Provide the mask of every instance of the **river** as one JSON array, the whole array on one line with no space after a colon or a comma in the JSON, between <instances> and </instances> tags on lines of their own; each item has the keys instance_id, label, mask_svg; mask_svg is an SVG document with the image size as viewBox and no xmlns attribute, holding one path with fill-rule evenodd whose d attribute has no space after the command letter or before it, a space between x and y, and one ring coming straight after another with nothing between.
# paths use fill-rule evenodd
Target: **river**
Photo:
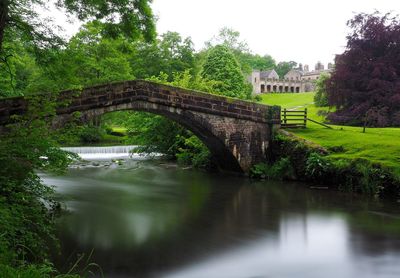
<instances>
[{"instance_id":1,"label":"river","mask_svg":"<svg viewBox=\"0 0 400 278\"><path fill-rule=\"evenodd\" d=\"M400 204L378 201L333 191L310 189L306 184L290 182L254 181L244 178L187 169L159 160L151 160L138 156L127 158L126 150L116 149L86 149L76 150L92 160L85 165L75 165L63 176L42 175L43 181L54 186L59 197L64 203L67 210L60 219L58 231L61 242L61 253L56 259L59 268L64 272L70 270L79 255L84 255L75 270L90 269L98 277L104 272L104 277L154 277L199 278L226 277L233 278L338 277L342 278L367 277L400 277ZM121 162L110 160L113 156L125 160Z\"/></svg>"}]
</instances>

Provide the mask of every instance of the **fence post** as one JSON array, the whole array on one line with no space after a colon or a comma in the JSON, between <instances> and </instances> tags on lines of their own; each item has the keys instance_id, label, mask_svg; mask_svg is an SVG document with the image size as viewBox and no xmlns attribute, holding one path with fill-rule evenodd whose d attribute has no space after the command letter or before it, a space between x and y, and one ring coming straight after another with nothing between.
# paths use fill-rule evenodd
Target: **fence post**
<instances>
[{"instance_id":1,"label":"fence post","mask_svg":"<svg viewBox=\"0 0 400 278\"><path fill-rule=\"evenodd\" d=\"M307 120L307 108L305 108L304 113L304 128L306 128Z\"/></svg>"},{"instance_id":2,"label":"fence post","mask_svg":"<svg viewBox=\"0 0 400 278\"><path fill-rule=\"evenodd\" d=\"M286 108L284 108L284 123L285 127L287 123L286 111Z\"/></svg>"}]
</instances>

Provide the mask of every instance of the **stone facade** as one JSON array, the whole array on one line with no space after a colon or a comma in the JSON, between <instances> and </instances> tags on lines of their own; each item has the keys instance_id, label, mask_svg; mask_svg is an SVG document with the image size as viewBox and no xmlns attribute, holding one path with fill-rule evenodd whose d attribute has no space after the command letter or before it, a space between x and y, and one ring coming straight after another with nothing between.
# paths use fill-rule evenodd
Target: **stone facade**
<instances>
[{"instance_id":1,"label":"stone facade","mask_svg":"<svg viewBox=\"0 0 400 278\"><path fill-rule=\"evenodd\" d=\"M297 69L292 69L284 76L284 80L293 80L300 81L303 74L303 72Z\"/></svg>"},{"instance_id":2,"label":"stone facade","mask_svg":"<svg viewBox=\"0 0 400 278\"><path fill-rule=\"evenodd\" d=\"M272 130L280 127L280 107L274 107L183 89L140 80L135 80L87 88L80 92L66 91L59 94L58 103L70 103L57 108L57 116L54 120L54 125L59 126L73 118L74 112L80 112L80 117L84 121L112 111L125 110L131 110L144 111L165 116L177 122L190 130L202 140L209 149L221 170L240 172L248 172L251 166L264 160L266 151L269 146ZM28 105L28 100L21 97L0 100L0 127L12 122L12 115L21 115L27 113Z\"/></svg>"},{"instance_id":3,"label":"stone facade","mask_svg":"<svg viewBox=\"0 0 400 278\"><path fill-rule=\"evenodd\" d=\"M293 93L306 92L310 92L315 90L315 83L316 81L322 73L330 74L333 70L334 66L330 63L327 70L324 69L324 65L319 62L315 65L315 70L309 72L309 66L304 64L304 70L302 65L300 64L299 68L290 70L283 78L279 78L279 76L275 70L263 71L253 70L252 74L248 77L248 81L252 84L254 94L266 93L275 92L289 92Z\"/></svg>"}]
</instances>

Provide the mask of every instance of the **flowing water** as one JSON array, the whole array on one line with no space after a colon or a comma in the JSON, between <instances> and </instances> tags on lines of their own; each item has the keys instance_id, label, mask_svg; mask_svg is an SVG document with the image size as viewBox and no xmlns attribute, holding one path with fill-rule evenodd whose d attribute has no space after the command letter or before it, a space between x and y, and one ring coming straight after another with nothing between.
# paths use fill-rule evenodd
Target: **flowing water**
<instances>
[{"instance_id":1,"label":"flowing water","mask_svg":"<svg viewBox=\"0 0 400 278\"><path fill-rule=\"evenodd\" d=\"M101 278L100 270L89 262L94 262L101 267L105 277L166 277L199 278L224 277L240 278L329 277L349 278L366 277L400 277L400 204L376 201L331 191L309 189L307 185L299 183L263 181L253 182L244 178L205 173L200 171L179 168L174 165L157 160L148 160L136 156L129 159L125 153L125 163L114 163L99 155L104 150L86 149L85 153L96 152L98 161L72 167L65 176L58 177L43 175L45 182L55 186L68 211L61 219L59 225L59 235L61 239L61 254L58 258L58 267L67 272L77 260L78 254L85 254L76 269L89 268Z\"/></svg>"},{"instance_id":2,"label":"flowing water","mask_svg":"<svg viewBox=\"0 0 400 278\"><path fill-rule=\"evenodd\" d=\"M82 159L89 160L105 160L123 158L128 158L133 156L136 158L140 156L137 154L131 154L130 152L138 146L126 145L128 146L119 146L97 147L68 147L62 148L63 150L79 154Z\"/></svg>"}]
</instances>

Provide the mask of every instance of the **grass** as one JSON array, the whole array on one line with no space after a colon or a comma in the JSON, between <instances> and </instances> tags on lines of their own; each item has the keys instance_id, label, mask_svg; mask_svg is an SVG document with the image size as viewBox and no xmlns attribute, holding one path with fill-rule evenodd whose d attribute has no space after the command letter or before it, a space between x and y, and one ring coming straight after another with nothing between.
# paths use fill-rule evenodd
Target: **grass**
<instances>
[{"instance_id":1,"label":"grass","mask_svg":"<svg viewBox=\"0 0 400 278\"><path fill-rule=\"evenodd\" d=\"M123 127L121 127L113 126L112 128L111 126L112 132L118 133L124 136L126 136L128 131L127 128Z\"/></svg>"},{"instance_id":2,"label":"grass","mask_svg":"<svg viewBox=\"0 0 400 278\"><path fill-rule=\"evenodd\" d=\"M306 129L291 129L290 131L300 137L316 143L330 150L336 149L341 151L332 152L329 156L338 158L353 159L359 158L368 160L374 163L378 163L390 168L399 176L400 172L400 128L367 128L366 133L362 133L362 127L358 127L330 125L333 129L328 129L314 123L308 121ZM317 114L319 110L328 111L327 107L320 108L314 106L313 101L314 93L283 93L279 94L263 94L261 103L272 105L279 105L283 108L297 108L301 109L306 107L308 111L308 117L314 120L324 122L324 117Z\"/></svg>"}]
</instances>

